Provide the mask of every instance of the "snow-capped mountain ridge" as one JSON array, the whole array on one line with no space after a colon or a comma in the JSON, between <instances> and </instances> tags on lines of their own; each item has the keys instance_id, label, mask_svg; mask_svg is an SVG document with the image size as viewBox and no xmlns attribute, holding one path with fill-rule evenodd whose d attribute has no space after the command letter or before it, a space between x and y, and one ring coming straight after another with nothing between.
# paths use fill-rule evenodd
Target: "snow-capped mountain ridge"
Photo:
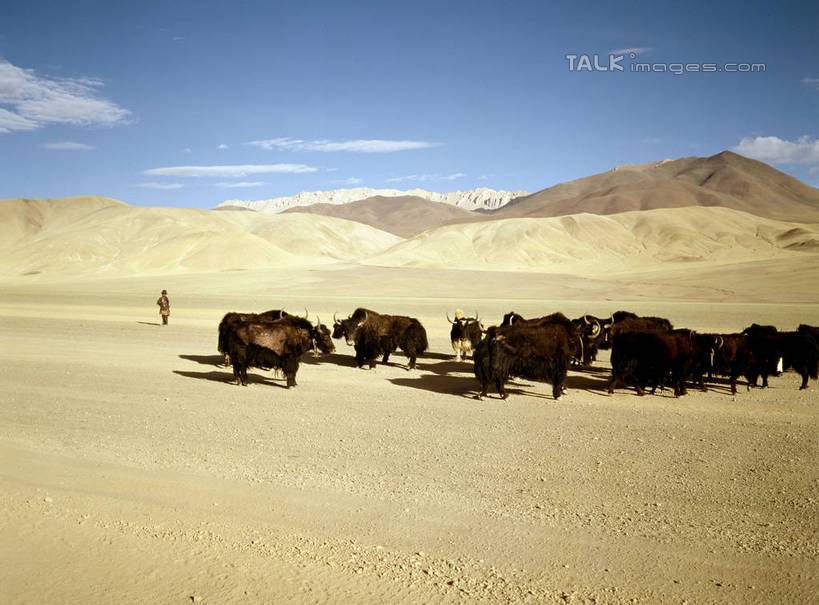
<instances>
[{"instance_id":1,"label":"snow-capped mountain ridge","mask_svg":"<svg viewBox=\"0 0 819 605\"><path fill-rule=\"evenodd\" d=\"M416 196L432 201L448 204L468 210L487 209L497 209L507 204L515 198L528 195L527 191L499 191L486 188L478 188L473 190L444 193L431 192L421 189L406 190L362 188L341 189L325 191L302 192L293 196L254 201L238 200L227 200L217 207L240 207L268 213L278 213L293 207L306 206L321 203L339 205L378 196L385 197Z\"/></svg>"}]
</instances>

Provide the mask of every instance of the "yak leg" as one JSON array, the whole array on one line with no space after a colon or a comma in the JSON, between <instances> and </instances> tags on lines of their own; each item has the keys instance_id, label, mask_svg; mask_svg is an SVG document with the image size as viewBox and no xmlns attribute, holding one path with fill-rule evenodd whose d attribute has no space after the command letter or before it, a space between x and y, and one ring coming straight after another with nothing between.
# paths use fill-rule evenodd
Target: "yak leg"
<instances>
[{"instance_id":1,"label":"yak leg","mask_svg":"<svg viewBox=\"0 0 819 605\"><path fill-rule=\"evenodd\" d=\"M613 373L607 384L607 391L609 394L613 394L615 388L620 381L619 381L618 377L614 374Z\"/></svg>"},{"instance_id":2,"label":"yak leg","mask_svg":"<svg viewBox=\"0 0 819 605\"><path fill-rule=\"evenodd\" d=\"M408 371L409 370L415 369L416 365L416 359L417 359L415 355L411 355L409 359Z\"/></svg>"},{"instance_id":3,"label":"yak leg","mask_svg":"<svg viewBox=\"0 0 819 605\"><path fill-rule=\"evenodd\" d=\"M298 360L285 360L283 364L282 370L285 376L286 380L286 385L288 389L292 387L296 386L296 374L298 370Z\"/></svg>"},{"instance_id":4,"label":"yak leg","mask_svg":"<svg viewBox=\"0 0 819 605\"><path fill-rule=\"evenodd\" d=\"M802 378L802 382L800 387L799 388L800 390L804 390L808 388L808 379L809 375L807 371L800 371L801 376Z\"/></svg>"},{"instance_id":5,"label":"yak leg","mask_svg":"<svg viewBox=\"0 0 819 605\"><path fill-rule=\"evenodd\" d=\"M504 382L506 381L501 377L496 377L495 382L497 390L500 396L504 400L508 398L508 393L506 392Z\"/></svg>"},{"instance_id":6,"label":"yak leg","mask_svg":"<svg viewBox=\"0 0 819 605\"><path fill-rule=\"evenodd\" d=\"M732 373L729 378L731 390L732 395L736 395L737 393L736 384L738 375L736 375Z\"/></svg>"}]
</instances>

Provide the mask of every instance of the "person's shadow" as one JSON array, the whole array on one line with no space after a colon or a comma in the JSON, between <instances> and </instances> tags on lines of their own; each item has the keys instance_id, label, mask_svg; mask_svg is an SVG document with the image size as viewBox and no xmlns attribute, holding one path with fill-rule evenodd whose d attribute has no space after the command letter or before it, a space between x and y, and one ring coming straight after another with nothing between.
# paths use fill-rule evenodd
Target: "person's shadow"
<instances>
[{"instance_id":1,"label":"person's shadow","mask_svg":"<svg viewBox=\"0 0 819 605\"><path fill-rule=\"evenodd\" d=\"M137 321L136 323L144 325L157 326L161 326L161 324L156 322L149 322L141 321Z\"/></svg>"}]
</instances>

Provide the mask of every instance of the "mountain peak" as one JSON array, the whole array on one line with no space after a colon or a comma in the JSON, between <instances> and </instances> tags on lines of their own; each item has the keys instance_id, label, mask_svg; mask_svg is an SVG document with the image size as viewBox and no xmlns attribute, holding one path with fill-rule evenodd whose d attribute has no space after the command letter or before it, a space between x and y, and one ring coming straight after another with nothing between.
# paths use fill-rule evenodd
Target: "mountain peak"
<instances>
[{"instance_id":1,"label":"mountain peak","mask_svg":"<svg viewBox=\"0 0 819 605\"><path fill-rule=\"evenodd\" d=\"M341 205L378 196L383 198L413 196L470 210L488 210L501 208L517 197L528 195L526 191L513 191L495 190L483 187L471 190L446 193L431 192L421 189L413 189L404 191L395 189L377 189L361 187L324 191L301 192L296 195L255 201L241 200L228 200L220 204L216 208L241 207L268 213L277 213L296 207L323 204Z\"/></svg>"}]
</instances>

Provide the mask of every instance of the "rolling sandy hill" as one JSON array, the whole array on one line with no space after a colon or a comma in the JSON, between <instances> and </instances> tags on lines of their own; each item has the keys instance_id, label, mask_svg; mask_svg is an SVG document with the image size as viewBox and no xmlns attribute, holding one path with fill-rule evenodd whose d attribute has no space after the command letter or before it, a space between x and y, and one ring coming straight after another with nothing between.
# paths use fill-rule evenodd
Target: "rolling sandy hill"
<instances>
[{"instance_id":1,"label":"rolling sandy hill","mask_svg":"<svg viewBox=\"0 0 819 605\"><path fill-rule=\"evenodd\" d=\"M484 220L486 217L458 207L431 201L417 196L407 196L393 197L375 196L366 199L342 205L318 204L287 209L284 213L309 213L340 218L359 222L402 237L412 237L428 229L444 225Z\"/></svg>"},{"instance_id":2,"label":"rolling sandy hill","mask_svg":"<svg viewBox=\"0 0 819 605\"><path fill-rule=\"evenodd\" d=\"M689 207L629 212L606 216L583 214L563 217L510 219L447 226L425 232L367 260L369 264L390 266L439 267L457 266L483 270L514 271L606 273L613 271L641 271L666 265L721 264L776 259L810 258L813 263L819 250L819 225L799 224L772 220L725 208L706 208Z\"/></svg>"},{"instance_id":3,"label":"rolling sandy hill","mask_svg":"<svg viewBox=\"0 0 819 605\"><path fill-rule=\"evenodd\" d=\"M692 206L720 206L774 219L803 222L819 222L819 191L765 164L728 151L706 158L693 157L640 165L624 165L607 172L557 185L511 202L499 210L485 213L494 218L547 217L582 213L613 214L629 211Z\"/></svg>"},{"instance_id":4,"label":"rolling sandy hill","mask_svg":"<svg viewBox=\"0 0 819 605\"><path fill-rule=\"evenodd\" d=\"M191 209L133 207L105 198L69 198L56 200L0 200L0 222L4 236L0 245L0 274L9 277L41 274L46 277L154 274L248 269L323 263L341 260L352 261L371 255L401 240L396 237L358 223L331 218L302 215L279 216L239 212L220 213Z\"/></svg>"}]
</instances>

